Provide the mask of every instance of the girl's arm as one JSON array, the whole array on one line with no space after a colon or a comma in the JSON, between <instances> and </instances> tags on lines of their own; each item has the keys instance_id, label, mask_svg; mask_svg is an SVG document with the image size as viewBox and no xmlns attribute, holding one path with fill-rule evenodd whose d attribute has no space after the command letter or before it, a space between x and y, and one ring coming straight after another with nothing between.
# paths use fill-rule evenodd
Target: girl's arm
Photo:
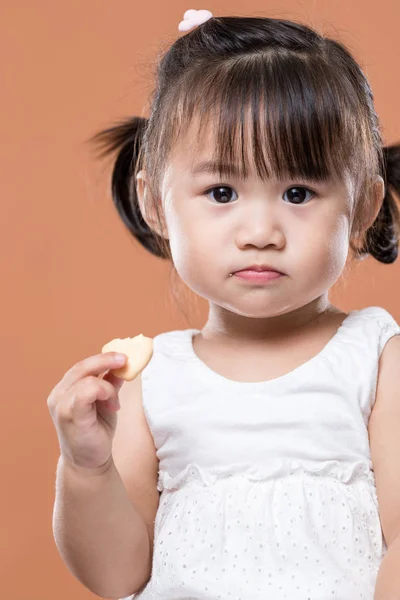
<instances>
[{"instance_id":1,"label":"girl's arm","mask_svg":"<svg viewBox=\"0 0 400 600\"><path fill-rule=\"evenodd\" d=\"M141 393L141 377L124 383L119 393L120 408L113 444L113 459L105 471L89 477L84 471L80 472L65 464L60 458L57 471L56 494L53 521L53 530L57 546L65 563L76 578L93 593L101 597L118 599L138 592L148 582L151 572L154 530L154 523L159 501L159 493L157 489L158 464L153 441L143 413Z\"/></svg>"},{"instance_id":2,"label":"girl's arm","mask_svg":"<svg viewBox=\"0 0 400 600\"><path fill-rule=\"evenodd\" d=\"M371 455L375 476L381 525L388 550L381 564L377 577L374 600L400 600L400 336L395 336L388 341L381 355L376 398L369 422L369 431Z\"/></svg>"}]
</instances>

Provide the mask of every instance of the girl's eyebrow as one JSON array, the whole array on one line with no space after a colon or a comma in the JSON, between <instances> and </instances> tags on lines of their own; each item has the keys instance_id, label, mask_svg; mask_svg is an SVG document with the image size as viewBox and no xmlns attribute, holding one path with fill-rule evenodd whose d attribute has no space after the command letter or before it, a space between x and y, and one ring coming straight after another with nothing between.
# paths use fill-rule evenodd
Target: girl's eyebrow
<instances>
[{"instance_id":1,"label":"girl's eyebrow","mask_svg":"<svg viewBox=\"0 0 400 600\"><path fill-rule=\"evenodd\" d=\"M239 177L240 171L238 167L234 165L227 165L216 161L210 160L200 162L191 169L191 173L194 175L204 173L219 173L223 175L229 175Z\"/></svg>"},{"instance_id":2,"label":"girl's eyebrow","mask_svg":"<svg viewBox=\"0 0 400 600\"><path fill-rule=\"evenodd\" d=\"M191 174L195 175L203 173L220 174L223 176L228 176L240 178L240 169L235 165L229 165L211 160L205 160L194 166L191 170ZM329 183L333 183L334 179L329 176L322 176L318 178L314 177L299 177L293 179L296 179L306 181L316 184ZM283 178L282 182L286 179L287 178Z\"/></svg>"}]
</instances>

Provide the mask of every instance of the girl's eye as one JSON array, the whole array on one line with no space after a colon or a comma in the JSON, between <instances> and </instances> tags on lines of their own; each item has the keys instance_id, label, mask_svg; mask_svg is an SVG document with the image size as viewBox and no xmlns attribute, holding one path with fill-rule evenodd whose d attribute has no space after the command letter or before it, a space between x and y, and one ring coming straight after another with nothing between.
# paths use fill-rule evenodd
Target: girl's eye
<instances>
[{"instance_id":1,"label":"girl's eye","mask_svg":"<svg viewBox=\"0 0 400 600\"><path fill-rule=\"evenodd\" d=\"M307 200L304 199L305 193L303 192L310 192L313 197L314 193L315 192L313 192L307 188L300 186L295 186L288 188L284 194L288 193L289 202L292 202L294 204L303 204L307 202L310 198Z\"/></svg>"},{"instance_id":2,"label":"girl's eye","mask_svg":"<svg viewBox=\"0 0 400 600\"><path fill-rule=\"evenodd\" d=\"M307 188L300 186L293 186L287 189L285 193L289 199L287 201L296 205L300 204L304 204L311 199L306 197L308 192L310 193L312 198L314 196L314 192L313 192ZM208 196L212 193L216 192L214 198L215 202L221 204L227 204L232 200L231 193L232 192L236 194L232 188L228 186L219 186L212 188L204 193Z\"/></svg>"},{"instance_id":3,"label":"girl's eye","mask_svg":"<svg viewBox=\"0 0 400 600\"><path fill-rule=\"evenodd\" d=\"M213 192L217 192L215 198L214 196L214 200L218 203L224 204L228 203L230 199L230 195L229 190L230 192L234 191L232 187L226 186L218 186L218 187L211 188L211 189L204 193L208 196Z\"/></svg>"}]
</instances>

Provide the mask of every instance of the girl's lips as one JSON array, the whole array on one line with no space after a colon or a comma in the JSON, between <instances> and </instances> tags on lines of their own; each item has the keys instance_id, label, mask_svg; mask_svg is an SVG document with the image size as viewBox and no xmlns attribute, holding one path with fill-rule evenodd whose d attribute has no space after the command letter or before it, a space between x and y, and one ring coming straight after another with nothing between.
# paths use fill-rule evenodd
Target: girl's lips
<instances>
[{"instance_id":1,"label":"girl's lips","mask_svg":"<svg viewBox=\"0 0 400 600\"><path fill-rule=\"evenodd\" d=\"M258 282L266 282L279 279L284 276L282 273L276 271L270 270L266 270L258 271L251 269L245 269L247 270L242 270L234 273L235 276L246 280Z\"/></svg>"},{"instance_id":2,"label":"girl's lips","mask_svg":"<svg viewBox=\"0 0 400 600\"><path fill-rule=\"evenodd\" d=\"M237 272L246 271L251 271L264 272L266 271L277 272L283 275L285 274L276 270L273 266L266 263L262 264L255 264L249 265L242 269L237 271Z\"/></svg>"}]
</instances>

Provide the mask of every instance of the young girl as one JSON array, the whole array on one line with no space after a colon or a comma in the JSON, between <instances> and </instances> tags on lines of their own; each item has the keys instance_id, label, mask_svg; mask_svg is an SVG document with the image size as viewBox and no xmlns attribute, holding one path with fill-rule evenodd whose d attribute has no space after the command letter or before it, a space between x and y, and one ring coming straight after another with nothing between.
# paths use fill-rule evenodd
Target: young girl
<instances>
[{"instance_id":1,"label":"young girl","mask_svg":"<svg viewBox=\"0 0 400 600\"><path fill-rule=\"evenodd\" d=\"M70 570L91 590L104 597L149 600L328 600L391 600L400 598L400 405L399 398L400 327L384 308L370 307L345 313L328 302L329 291L351 261L370 255L382 263L393 263L397 257L400 218L392 193L400 191L400 146L383 147L371 89L364 74L345 46L295 22L266 18L213 17L208 11L188 11L179 29L189 32L178 39L160 60L149 119L135 117L97 134L94 139L108 152L117 152L112 180L113 200L127 228L153 255L170 260L183 283L209 302L209 316L203 328L171 331L155 336L153 358L138 378L123 385L109 371L117 365L113 353L94 356L75 364L53 391L48 400L61 446L54 522L57 545ZM111 412L119 391L121 411Z\"/></svg>"}]
</instances>

